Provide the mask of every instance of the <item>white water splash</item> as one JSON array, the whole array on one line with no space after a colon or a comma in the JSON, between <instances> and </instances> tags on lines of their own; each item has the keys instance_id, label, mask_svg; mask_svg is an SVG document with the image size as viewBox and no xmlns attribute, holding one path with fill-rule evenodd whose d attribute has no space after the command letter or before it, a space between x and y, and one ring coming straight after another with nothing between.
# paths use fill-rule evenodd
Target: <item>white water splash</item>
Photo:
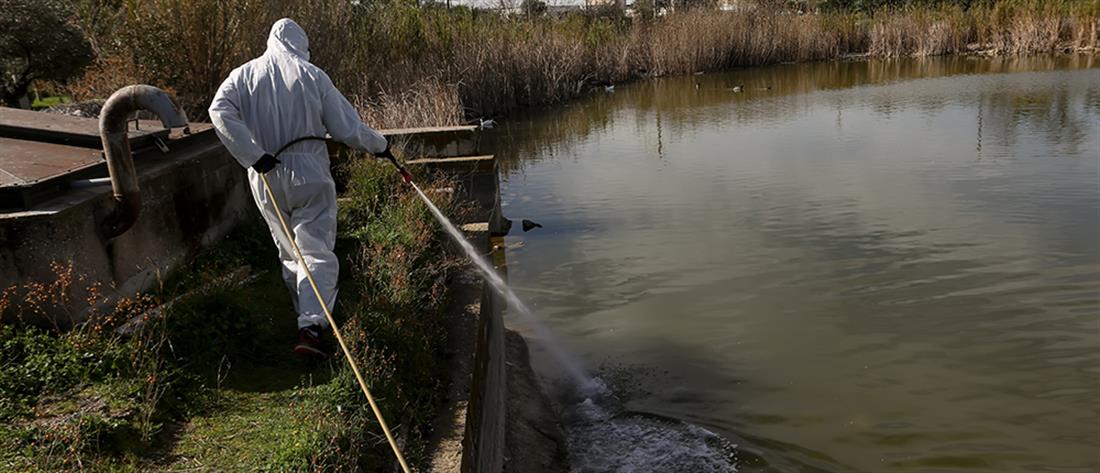
<instances>
[{"instance_id":1,"label":"white water splash","mask_svg":"<svg viewBox=\"0 0 1100 473\"><path fill-rule=\"evenodd\" d=\"M623 411L612 391L598 377L588 384L577 388L571 400L565 400L564 423L568 434L572 473L633 473L637 472L670 473L688 472L697 473L723 473L736 472L735 446L716 434L698 426L663 417Z\"/></svg>"},{"instance_id":2,"label":"white water splash","mask_svg":"<svg viewBox=\"0 0 1100 473\"><path fill-rule=\"evenodd\" d=\"M492 267L484 256L480 254L466 238L434 204L415 183L410 182L432 213L449 234L463 249L467 255L494 289L505 299L509 307L522 317L529 325L551 354L560 364L579 386L587 386L591 384L591 379L581 367L581 363L568 353L561 345L553 334L535 317L533 313L508 286L501 277Z\"/></svg>"}]
</instances>

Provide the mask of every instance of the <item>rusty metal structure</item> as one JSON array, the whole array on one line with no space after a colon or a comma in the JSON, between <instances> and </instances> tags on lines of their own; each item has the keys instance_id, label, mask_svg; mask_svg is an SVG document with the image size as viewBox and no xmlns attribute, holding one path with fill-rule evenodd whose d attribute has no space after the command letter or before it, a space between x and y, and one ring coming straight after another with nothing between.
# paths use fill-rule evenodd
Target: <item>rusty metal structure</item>
<instances>
[{"instance_id":1,"label":"rusty metal structure","mask_svg":"<svg viewBox=\"0 0 1100 473\"><path fill-rule=\"evenodd\" d=\"M131 228L138 216L141 206L140 190L128 138L128 118L140 109L153 112L161 119L164 129L182 128L185 135L190 133L185 112L163 90L147 85L131 85L117 91L105 102L100 115L99 128L116 206L99 225L104 238L114 238Z\"/></svg>"}]
</instances>

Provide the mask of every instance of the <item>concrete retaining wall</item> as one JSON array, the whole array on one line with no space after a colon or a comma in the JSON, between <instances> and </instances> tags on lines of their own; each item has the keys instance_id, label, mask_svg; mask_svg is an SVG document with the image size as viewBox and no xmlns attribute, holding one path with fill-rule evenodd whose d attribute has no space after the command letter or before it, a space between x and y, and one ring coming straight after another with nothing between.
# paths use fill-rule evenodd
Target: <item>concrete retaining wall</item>
<instances>
[{"instance_id":1,"label":"concrete retaining wall","mask_svg":"<svg viewBox=\"0 0 1100 473\"><path fill-rule=\"evenodd\" d=\"M499 472L503 470L506 423L506 405L505 334L502 317L502 301L487 285L483 285L480 317L475 348L473 377L470 389L470 399L466 422L465 438L463 443L462 472Z\"/></svg>"},{"instance_id":2,"label":"concrete retaining wall","mask_svg":"<svg viewBox=\"0 0 1100 473\"><path fill-rule=\"evenodd\" d=\"M172 268L204 246L217 242L242 220L254 214L244 172L219 143L212 131L171 146L172 152L166 155L135 156L142 196L140 216L132 229L112 240L103 239L97 229L97 222L113 205L109 185L73 190L30 211L0 214L0 289L36 283L50 284L58 280L57 268L65 268L71 261L74 277L68 303L52 312L66 323L78 319L89 308L87 289L94 284L113 299L130 296L153 285Z\"/></svg>"}]
</instances>

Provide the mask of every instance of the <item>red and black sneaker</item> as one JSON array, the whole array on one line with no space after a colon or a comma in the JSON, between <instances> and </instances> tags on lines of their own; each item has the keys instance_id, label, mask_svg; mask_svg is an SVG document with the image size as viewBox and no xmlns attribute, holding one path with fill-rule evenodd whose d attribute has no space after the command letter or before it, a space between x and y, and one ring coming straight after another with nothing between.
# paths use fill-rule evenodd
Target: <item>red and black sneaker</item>
<instances>
[{"instance_id":1,"label":"red and black sneaker","mask_svg":"<svg viewBox=\"0 0 1100 473\"><path fill-rule=\"evenodd\" d=\"M299 341L292 351L297 355L310 358L323 358L328 355L321 337L323 328L319 325L312 325L299 329Z\"/></svg>"}]
</instances>

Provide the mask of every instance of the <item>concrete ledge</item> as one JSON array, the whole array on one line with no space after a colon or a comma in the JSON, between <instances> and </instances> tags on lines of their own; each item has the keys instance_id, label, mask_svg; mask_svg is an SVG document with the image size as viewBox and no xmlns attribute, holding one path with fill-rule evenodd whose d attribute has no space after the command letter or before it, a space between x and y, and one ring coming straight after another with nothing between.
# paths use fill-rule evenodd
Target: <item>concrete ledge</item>
<instances>
[{"instance_id":1,"label":"concrete ledge","mask_svg":"<svg viewBox=\"0 0 1100 473\"><path fill-rule=\"evenodd\" d=\"M414 128L407 128L380 130L379 132L388 137L394 136L411 135L423 135L437 133L451 133L474 132L478 130L478 126L474 125L461 125L457 126L424 127Z\"/></svg>"},{"instance_id":2,"label":"concrete ledge","mask_svg":"<svg viewBox=\"0 0 1100 473\"><path fill-rule=\"evenodd\" d=\"M503 310L503 301L487 284L483 284L480 315L477 329L476 348L473 366L473 380L471 384L462 457L461 472L466 473L494 473L503 471L506 427L507 380L505 366L506 355L502 314Z\"/></svg>"},{"instance_id":3,"label":"concrete ledge","mask_svg":"<svg viewBox=\"0 0 1100 473\"><path fill-rule=\"evenodd\" d=\"M480 139L477 126L450 126L446 127L411 128L403 129L378 130L399 148L405 152L405 156L436 157L467 155L476 154Z\"/></svg>"},{"instance_id":4,"label":"concrete ledge","mask_svg":"<svg viewBox=\"0 0 1100 473\"><path fill-rule=\"evenodd\" d=\"M456 181L455 198L463 202L470 202L474 204L472 212L457 223L488 222L488 231L493 235L507 234L509 225L503 216L500 207L499 184L496 158L492 155L477 155L442 158L421 158L408 161L407 164L415 169L422 169L428 172L439 172L449 176Z\"/></svg>"},{"instance_id":5,"label":"concrete ledge","mask_svg":"<svg viewBox=\"0 0 1100 473\"><path fill-rule=\"evenodd\" d=\"M406 161L406 164L412 167L426 167L433 170L437 169L446 172L492 172L496 164L494 155L482 155L480 156L466 156L439 158L420 158Z\"/></svg>"},{"instance_id":6,"label":"concrete ledge","mask_svg":"<svg viewBox=\"0 0 1100 473\"><path fill-rule=\"evenodd\" d=\"M468 223L461 225L461 231L468 233L480 233L489 231L489 222L474 222L472 223Z\"/></svg>"},{"instance_id":7,"label":"concrete ledge","mask_svg":"<svg viewBox=\"0 0 1100 473\"><path fill-rule=\"evenodd\" d=\"M407 164L414 165L435 165L446 164L469 163L475 163L479 164L486 163L491 163L495 160L494 155L481 155L477 156L461 156L438 158L420 158L407 161Z\"/></svg>"},{"instance_id":8,"label":"concrete ledge","mask_svg":"<svg viewBox=\"0 0 1100 473\"><path fill-rule=\"evenodd\" d=\"M96 149L102 148L97 119L76 117L62 114L47 113L6 107L0 107L0 136ZM145 148L153 137L167 138L169 132L161 126L160 122L141 120L143 127L139 130L130 129L128 136L132 149Z\"/></svg>"},{"instance_id":9,"label":"concrete ledge","mask_svg":"<svg viewBox=\"0 0 1100 473\"><path fill-rule=\"evenodd\" d=\"M567 443L564 429L542 387L532 367L527 343L519 333L505 329L507 394L506 428L503 473L557 473L568 470Z\"/></svg>"},{"instance_id":10,"label":"concrete ledge","mask_svg":"<svg viewBox=\"0 0 1100 473\"><path fill-rule=\"evenodd\" d=\"M483 283L474 268L467 267L459 271L448 284L449 300L442 319L447 341L445 348L449 378L444 403L434 421L427 451L429 471L436 473L459 473L465 453L464 440L466 436L471 392L470 387L473 377L474 353L476 349L477 330L482 311L481 300ZM486 234L470 236L470 241L478 248L488 246Z\"/></svg>"}]
</instances>

